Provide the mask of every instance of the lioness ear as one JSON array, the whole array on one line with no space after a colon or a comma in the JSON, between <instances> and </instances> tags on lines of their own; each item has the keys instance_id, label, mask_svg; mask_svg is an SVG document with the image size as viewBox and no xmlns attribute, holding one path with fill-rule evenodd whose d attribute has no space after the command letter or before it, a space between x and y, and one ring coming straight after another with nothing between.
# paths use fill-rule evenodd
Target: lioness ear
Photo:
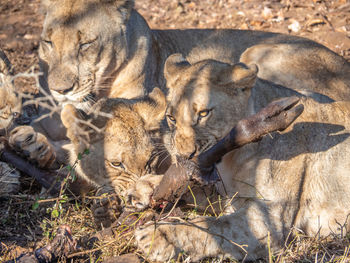
<instances>
[{"instance_id":1,"label":"lioness ear","mask_svg":"<svg viewBox=\"0 0 350 263\"><path fill-rule=\"evenodd\" d=\"M154 130L159 129L160 125L165 113L166 109L166 98L163 92L158 88L154 88L154 90L149 94L147 98L136 103L135 102L134 108L142 118L144 122L146 130Z\"/></svg>"},{"instance_id":2,"label":"lioness ear","mask_svg":"<svg viewBox=\"0 0 350 263\"><path fill-rule=\"evenodd\" d=\"M118 9L120 10L124 17L124 19L128 19L130 15L131 11L134 7L134 0L99 0L103 3L113 4Z\"/></svg>"},{"instance_id":3,"label":"lioness ear","mask_svg":"<svg viewBox=\"0 0 350 263\"><path fill-rule=\"evenodd\" d=\"M184 58L182 54L178 53L175 54L171 55L167 58L167 59L165 63L164 70L164 75L167 81L167 82L171 82L178 78L178 75L180 75L182 71L190 67L191 66L189 62Z\"/></svg>"},{"instance_id":4,"label":"lioness ear","mask_svg":"<svg viewBox=\"0 0 350 263\"><path fill-rule=\"evenodd\" d=\"M237 64L223 68L223 69L218 71L217 74L214 79L214 82L219 85L227 85L231 83L233 83L239 86L253 86L257 77L258 69L257 65L253 64L249 66L246 65L242 63L237 63Z\"/></svg>"}]
</instances>

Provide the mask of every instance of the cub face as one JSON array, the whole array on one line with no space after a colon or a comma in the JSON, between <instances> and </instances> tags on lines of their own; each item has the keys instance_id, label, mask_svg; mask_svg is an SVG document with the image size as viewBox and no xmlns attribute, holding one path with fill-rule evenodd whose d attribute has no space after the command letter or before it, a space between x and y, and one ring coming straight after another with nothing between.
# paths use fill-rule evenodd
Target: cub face
<instances>
[{"instance_id":1,"label":"cub face","mask_svg":"<svg viewBox=\"0 0 350 263\"><path fill-rule=\"evenodd\" d=\"M14 91L13 92L11 88L4 86L6 87L0 85L0 134L2 133L1 131L6 129L10 127L14 120L14 119L20 115L22 105L21 100ZM0 82L1 84L1 79Z\"/></svg>"},{"instance_id":2,"label":"cub face","mask_svg":"<svg viewBox=\"0 0 350 263\"><path fill-rule=\"evenodd\" d=\"M14 119L20 115L22 107L21 99L15 91L12 81L11 69L11 65L6 56L5 53L0 50L0 134L3 134L6 129L10 127Z\"/></svg>"},{"instance_id":3,"label":"cub face","mask_svg":"<svg viewBox=\"0 0 350 263\"><path fill-rule=\"evenodd\" d=\"M232 65L211 60L207 60L196 63L192 65L179 54L174 54L167 59L165 66L165 75L169 89L168 104L166 115L169 131L165 137L165 143L172 156L181 156L187 159L197 155L211 147L231 130L237 121L245 117L245 111L250 94L250 90L254 85L258 71L255 65L249 67L241 63Z\"/></svg>"},{"instance_id":4,"label":"cub face","mask_svg":"<svg viewBox=\"0 0 350 263\"><path fill-rule=\"evenodd\" d=\"M162 161L157 153L160 151L157 141L161 137L158 133L160 126L160 122L164 116L166 102L165 97L160 90L156 89L148 96L150 97L134 100L108 99L97 103L94 112L104 112L111 115L107 117L98 116L93 120L92 124L103 129L103 132L97 132L92 128L79 121L81 119L76 109L71 105L67 105L62 111L61 115L62 121L67 129L67 135L71 140L74 146L73 160L80 153L89 148L89 153L79 163L80 173L98 186L107 186L122 194L126 191L131 184L147 173L157 172L158 166L158 161Z\"/></svg>"},{"instance_id":5,"label":"cub face","mask_svg":"<svg viewBox=\"0 0 350 263\"><path fill-rule=\"evenodd\" d=\"M125 61L127 52L127 40L125 36L126 25L133 5L133 1L127 0L113 0L109 1L91 0L44 0L43 5L46 13L39 51L42 68L46 75L48 85L55 99L64 105L71 104L80 109L87 110L96 98L108 95L110 84L116 72Z\"/></svg>"}]
</instances>

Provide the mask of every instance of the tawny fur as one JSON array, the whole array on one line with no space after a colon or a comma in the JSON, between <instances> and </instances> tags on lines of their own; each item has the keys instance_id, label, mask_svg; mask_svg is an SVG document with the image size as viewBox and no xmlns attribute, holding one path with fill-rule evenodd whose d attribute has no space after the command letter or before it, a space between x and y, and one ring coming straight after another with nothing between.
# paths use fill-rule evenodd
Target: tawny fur
<instances>
[{"instance_id":1,"label":"tawny fur","mask_svg":"<svg viewBox=\"0 0 350 263\"><path fill-rule=\"evenodd\" d=\"M89 149L89 154L85 155L77 164L77 173L95 186L105 188L106 191L113 191L117 193L122 197L127 198L127 191L130 186L148 171L155 172L157 168L157 161L150 162L151 155L157 151L156 138L154 139L151 134L156 134L160 128L160 122L164 115L165 109L165 97L159 89L155 89L149 96L135 100L107 99L99 102L92 111L94 113L99 112L107 113L111 116L107 118L101 116L93 117L93 114L89 117L93 120L92 124L102 129L102 132L96 132L92 127L80 122L80 117L76 109L71 105L67 105L61 113L62 120L67 129L67 135L72 143L66 146L70 156L69 164L74 164L79 153L83 153L85 149ZM82 131L89 132L89 137Z\"/></svg>"},{"instance_id":2,"label":"tawny fur","mask_svg":"<svg viewBox=\"0 0 350 263\"><path fill-rule=\"evenodd\" d=\"M215 59L228 63L235 63L240 60L247 64L256 63L260 68L259 77L295 89L321 92L335 100L349 98L349 63L325 47L310 40L294 36L255 31L235 30L202 30L198 29L180 30L151 30L141 15L134 8L134 0L112 0L108 1L94 0L44 0L43 9L46 14L39 51L42 67L51 93L61 105L70 104L86 111L97 99L108 96L114 98L133 98L148 94L154 87L159 87L165 92L165 80L163 74L164 62L170 54L181 53L191 62L207 59ZM59 124L54 125L48 118L42 124L53 141L62 139L62 133Z\"/></svg>"},{"instance_id":3,"label":"tawny fur","mask_svg":"<svg viewBox=\"0 0 350 263\"><path fill-rule=\"evenodd\" d=\"M271 134L258 143L251 144L227 154L218 165L219 172L223 180L215 186L224 199L228 200L235 195L234 199L220 217L198 217L187 222L158 222L153 225L140 228L135 234L138 246L151 260L167 261L178 256L181 251L189 256L193 262L206 257L226 257L238 260L247 259L254 260L265 255L269 235L271 248L275 252L282 247L290 232L297 229L311 236L319 235L326 236L331 233L339 234L348 231L350 207L350 164L349 160L350 132L350 102L334 102L322 94L310 93L310 97L305 97L301 100L305 107L304 113L284 132ZM242 65L231 65L211 60L207 60L191 64L179 55L175 55L169 58L166 68L167 81L169 90L167 114L170 130L164 140L172 156L179 155L188 157L193 150L196 155L215 143L227 133L239 119L256 112L275 98L294 95L304 96L298 92L257 79L253 87L252 76L256 75L256 68ZM205 117L200 117L200 111L211 110Z\"/></svg>"},{"instance_id":4,"label":"tawny fur","mask_svg":"<svg viewBox=\"0 0 350 263\"><path fill-rule=\"evenodd\" d=\"M176 52L182 53L191 63L205 59L215 59L229 63L241 61L247 64L256 63L259 67L259 77L306 93L310 91L321 92L336 101L349 98L350 66L348 62L325 47L310 40L294 36L255 31L235 30L202 30L198 29L184 30L151 30L140 14L133 8L134 0L63 0L43 0L43 9L45 16L39 51L41 69L44 73L41 83L50 91L61 107L71 103L77 108L86 111L100 98L134 98L148 94L155 86L167 93L163 72L164 62L168 56ZM45 135L53 146L60 152L64 144L68 143L65 128L57 113L50 118L46 118L34 127L36 131ZM58 162L64 162L65 156L57 155Z\"/></svg>"},{"instance_id":5,"label":"tawny fur","mask_svg":"<svg viewBox=\"0 0 350 263\"><path fill-rule=\"evenodd\" d=\"M7 134L9 130L13 124L14 117L21 113L22 105L21 100L18 96L13 85L12 81L12 67L10 62L3 51L0 48L0 109L0 136Z\"/></svg>"}]
</instances>

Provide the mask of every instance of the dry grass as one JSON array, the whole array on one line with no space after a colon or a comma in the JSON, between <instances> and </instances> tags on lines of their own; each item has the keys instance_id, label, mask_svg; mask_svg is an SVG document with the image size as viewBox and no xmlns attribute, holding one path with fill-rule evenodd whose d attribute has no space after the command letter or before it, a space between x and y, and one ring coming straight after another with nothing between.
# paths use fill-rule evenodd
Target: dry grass
<instances>
[{"instance_id":1,"label":"dry grass","mask_svg":"<svg viewBox=\"0 0 350 263\"><path fill-rule=\"evenodd\" d=\"M32 179L23 177L21 192L16 195L1 197L0 208L1 217L0 222L0 262L16 258L22 253L31 251L46 244L53 239L56 230L60 225L65 224L70 226L74 237L78 242L80 248L78 252L66 258L62 258L57 262L101 262L105 259L127 253L138 253L133 244L133 224L114 227L112 232L106 235L100 240L94 241L94 236L97 231L90 208L94 198L92 192L84 198L79 198L63 194L58 198L43 197L39 193L39 188ZM306 237L298 231L294 231L294 235L290 235L290 241L286 243L284 249L276 253L267 253L265 259L259 260L261 262L350 262L349 251L350 247L349 236L330 236L326 238ZM201 262L221 262L217 259L206 259ZM186 261L186 255L182 255L177 261ZM189 214L197 214L194 209ZM226 260L223 262L236 262Z\"/></svg>"}]
</instances>

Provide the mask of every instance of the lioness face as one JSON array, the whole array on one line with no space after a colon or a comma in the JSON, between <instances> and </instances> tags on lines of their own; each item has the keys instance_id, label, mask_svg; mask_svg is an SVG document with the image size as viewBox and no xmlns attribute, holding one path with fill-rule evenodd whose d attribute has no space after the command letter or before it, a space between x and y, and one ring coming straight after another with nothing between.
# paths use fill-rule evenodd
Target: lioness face
<instances>
[{"instance_id":1,"label":"lioness face","mask_svg":"<svg viewBox=\"0 0 350 263\"><path fill-rule=\"evenodd\" d=\"M80 109L85 110L98 98L108 94L108 88L117 71L126 60L127 40L125 36L125 25L134 1L120 0L50 0L43 1L46 13L39 51L42 67L47 76L48 86L56 100L64 105L71 104Z\"/></svg>"},{"instance_id":2,"label":"lioness face","mask_svg":"<svg viewBox=\"0 0 350 263\"><path fill-rule=\"evenodd\" d=\"M166 102L165 97L160 90L157 90L149 95L152 97L156 93L161 96L157 101L151 98L146 98L134 101L113 99L107 99L98 111L110 113L111 115L103 124L104 132L97 134L93 131L89 139L83 140L84 134L77 129L77 127L82 127L82 123L80 123L78 114L73 106L67 105L63 110L61 114L62 121L67 129L67 135L72 141L77 152L82 152L85 148L89 148L89 154L82 159L79 165L84 175L98 185L110 186L119 193L124 193L127 188L139 178L147 173L156 173L159 167L160 155L159 143L156 142L160 137L159 133L158 135L160 122L164 115ZM100 122L103 117L99 116L96 121ZM87 127L88 131L94 130L92 128ZM72 116L78 121L72 121ZM101 124L92 123L100 127Z\"/></svg>"},{"instance_id":3,"label":"lioness face","mask_svg":"<svg viewBox=\"0 0 350 263\"><path fill-rule=\"evenodd\" d=\"M169 89L168 102L168 106L166 116L169 128L169 132L165 137L165 143L172 156L181 156L184 158L191 158L206 150L213 145L230 131L239 119L243 118L250 93L250 89L255 82L258 68L254 65L250 67L240 63L232 65L210 60L202 61L191 65L180 56L175 54L169 57L165 66L165 76L167 80L167 85Z\"/></svg>"}]
</instances>

